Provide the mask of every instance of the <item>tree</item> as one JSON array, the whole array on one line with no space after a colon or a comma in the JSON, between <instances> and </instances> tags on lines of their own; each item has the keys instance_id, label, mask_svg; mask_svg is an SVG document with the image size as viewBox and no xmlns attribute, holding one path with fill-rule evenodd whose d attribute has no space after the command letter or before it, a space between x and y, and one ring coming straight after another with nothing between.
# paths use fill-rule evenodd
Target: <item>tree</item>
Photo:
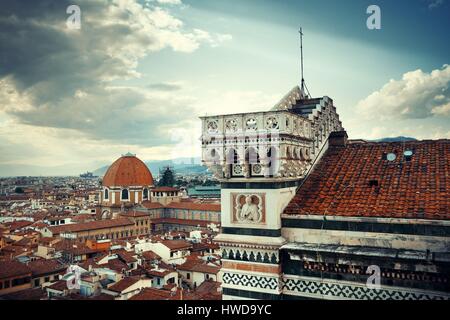
<instances>
[{"instance_id":1,"label":"tree","mask_svg":"<svg viewBox=\"0 0 450 320\"><path fill-rule=\"evenodd\" d=\"M160 175L161 177L158 183L158 186L166 186L173 187L175 183L175 176L173 170L168 166L161 170L160 171Z\"/></svg>"},{"instance_id":2,"label":"tree","mask_svg":"<svg viewBox=\"0 0 450 320\"><path fill-rule=\"evenodd\" d=\"M15 193L21 194L25 192L24 191L22 187L16 187L15 189Z\"/></svg>"}]
</instances>

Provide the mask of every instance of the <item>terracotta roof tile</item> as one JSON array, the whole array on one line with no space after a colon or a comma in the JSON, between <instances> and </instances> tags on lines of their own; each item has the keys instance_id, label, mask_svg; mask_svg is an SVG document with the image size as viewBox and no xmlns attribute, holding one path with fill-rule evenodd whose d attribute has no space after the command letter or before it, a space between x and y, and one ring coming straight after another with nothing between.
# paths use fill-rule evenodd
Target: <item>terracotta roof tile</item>
<instances>
[{"instance_id":1,"label":"terracotta roof tile","mask_svg":"<svg viewBox=\"0 0 450 320\"><path fill-rule=\"evenodd\" d=\"M158 224L176 224L183 225L196 226L200 225L202 227L207 227L207 225L211 222L204 220L196 220L186 219L166 218L156 218L151 220L151 223Z\"/></svg>"},{"instance_id":2,"label":"terracotta roof tile","mask_svg":"<svg viewBox=\"0 0 450 320\"><path fill-rule=\"evenodd\" d=\"M160 187L156 187L151 189L152 192L168 192L179 191L179 189L174 187L162 186Z\"/></svg>"},{"instance_id":3,"label":"terracotta roof tile","mask_svg":"<svg viewBox=\"0 0 450 320\"><path fill-rule=\"evenodd\" d=\"M142 202L142 204L145 208L150 209L160 209L165 207L160 203L158 202L143 201L145 202Z\"/></svg>"},{"instance_id":4,"label":"terracotta roof tile","mask_svg":"<svg viewBox=\"0 0 450 320\"><path fill-rule=\"evenodd\" d=\"M189 259L186 262L176 267L180 270L196 272L212 274L216 274L220 271L220 267L218 266L211 265L204 261L199 259L195 260Z\"/></svg>"},{"instance_id":5,"label":"terracotta roof tile","mask_svg":"<svg viewBox=\"0 0 450 320\"><path fill-rule=\"evenodd\" d=\"M130 298L130 300L180 300L181 298L181 294L180 290L174 291L164 290L152 288L144 288L141 292L137 294Z\"/></svg>"},{"instance_id":6,"label":"terracotta roof tile","mask_svg":"<svg viewBox=\"0 0 450 320\"><path fill-rule=\"evenodd\" d=\"M115 161L108 169L103 178L102 182L103 186L151 186L154 184L152 175L150 171L146 165L141 160L134 156L125 155Z\"/></svg>"},{"instance_id":7,"label":"terracotta roof tile","mask_svg":"<svg viewBox=\"0 0 450 320\"><path fill-rule=\"evenodd\" d=\"M19 276L26 275L30 275L31 277L31 269L26 265L17 261L0 261L0 279L2 279Z\"/></svg>"},{"instance_id":8,"label":"terracotta roof tile","mask_svg":"<svg viewBox=\"0 0 450 320\"><path fill-rule=\"evenodd\" d=\"M192 244L190 242L183 240L161 240L163 241L159 241L171 250L175 250L188 249L192 248Z\"/></svg>"},{"instance_id":9,"label":"terracotta roof tile","mask_svg":"<svg viewBox=\"0 0 450 320\"><path fill-rule=\"evenodd\" d=\"M108 288L108 290L120 293L121 292L125 290L139 281L139 279L138 278L130 277L125 277Z\"/></svg>"},{"instance_id":10,"label":"terracotta roof tile","mask_svg":"<svg viewBox=\"0 0 450 320\"><path fill-rule=\"evenodd\" d=\"M352 216L383 217L438 219L450 219L450 140L428 141L384 143L357 143L330 147L287 207L283 213L288 214L310 214ZM387 153L393 153L397 156L393 162L386 159ZM413 154L409 160L403 155L406 150L412 150Z\"/></svg>"},{"instance_id":11,"label":"terracotta roof tile","mask_svg":"<svg viewBox=\"0 0 450 320\"><path fill-rule=\"evenodd\" d=\"M70 224L52 227L49 227L49 230L52 231L53 235L58 234L65 232L77 232L100 229L117 227L131 225L135 224L127 218L120 218L118 219L112 219L95 221L83 223L74 224Z\"/></svg>"},{"instance_id":12,"label":"terracotta roof tile","mask_svg":"<svg viewBox=\"0 0 450 320\"><path fill-rule=\"evenodd\" d=\"M65 271L67 267L63 265L56 260L52 259L53 260L37 260L29 262L28 265L32 272L32 276L35 277L43 275L63 272Z\"/></svg>"},{"instance_id":13,"label":"terracotta roof tile","mask_svg":"<svg viewBox=\"0 0 450 320\"><path fill-rule=\"evenodd\" d=\"M221 207L220 203L210 203L212 202L206 203L188 201L172 202L166 205L165 206L158 202L144 201L142 204L145 208L150 209L168 208L177 209L193 210L200 211L214 211L219 212L221 211Z\"/></svg>"},{"instance_id":14,"label":"terracotta roof tile","mask_svg":"<svg viewBox=\"0 0 450 320\"><path fill-rule=\"evenodd\" d=\"M203 211L215 211L219 212L221 211L221 207L220 203L205 203L185 202L172 202L166 205L167 208L182 209L194 210Z\"/></svg>"}]
</instances>

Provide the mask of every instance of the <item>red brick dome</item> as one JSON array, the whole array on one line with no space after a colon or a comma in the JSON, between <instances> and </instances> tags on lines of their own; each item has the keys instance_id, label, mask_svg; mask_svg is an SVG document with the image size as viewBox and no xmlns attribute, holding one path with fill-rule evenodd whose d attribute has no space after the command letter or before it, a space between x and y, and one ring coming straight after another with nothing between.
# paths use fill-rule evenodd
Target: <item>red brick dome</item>
<instances>
[{"instance_id":1,"label":"red brick dome","mask_svg":"<svg viewBox=\"0 0 450 320\"><path fill-rule=\"evenodd\" d=\"M116 186L151 186L154 184L152 175L150 171L146 165L139 159L135 155L129 154L124 155L115 161L108 169L106 173L103 178L102 185L107 187Z\"/></svg>"}]
</instances>

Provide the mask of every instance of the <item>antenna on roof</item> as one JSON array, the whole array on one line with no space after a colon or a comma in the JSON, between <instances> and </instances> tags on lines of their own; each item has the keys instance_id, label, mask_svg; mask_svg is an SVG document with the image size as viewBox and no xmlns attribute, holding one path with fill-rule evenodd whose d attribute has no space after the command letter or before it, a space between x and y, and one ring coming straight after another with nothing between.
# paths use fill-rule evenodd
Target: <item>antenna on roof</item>
<instances>
[{"instance_id":1,"label":"antenna on roof","mask_svg":"<svg viewBox=\"0 0 450 320\"><path fill-rule=\"evenodd\" d=\"M303 31L301 26L299 30L300 39L300 43L301 59L301 88L302 94L305 94L307 92L307 97L310 96L308 88L306 86L304 77L303 54ZM306 88L306 92L305 91Z\"/></svg>"}]
</instances>

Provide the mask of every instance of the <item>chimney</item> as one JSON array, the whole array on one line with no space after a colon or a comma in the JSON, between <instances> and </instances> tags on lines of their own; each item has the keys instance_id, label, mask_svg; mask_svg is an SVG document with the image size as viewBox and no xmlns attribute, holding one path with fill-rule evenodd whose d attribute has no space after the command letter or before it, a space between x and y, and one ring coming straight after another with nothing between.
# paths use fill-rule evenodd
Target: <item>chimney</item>
<instances>
[{"instance_id":1,"label":"chimney","mask_svg":"<svg viewBox=\"0 0 450 320\"><path fill-rule=\"evenodd\" d=\"M332 146L334 146L345 147L347 143L348 137L346 131L337 131L331 133L328 140L330 148Z\"/></svg>"}]
</instances>

